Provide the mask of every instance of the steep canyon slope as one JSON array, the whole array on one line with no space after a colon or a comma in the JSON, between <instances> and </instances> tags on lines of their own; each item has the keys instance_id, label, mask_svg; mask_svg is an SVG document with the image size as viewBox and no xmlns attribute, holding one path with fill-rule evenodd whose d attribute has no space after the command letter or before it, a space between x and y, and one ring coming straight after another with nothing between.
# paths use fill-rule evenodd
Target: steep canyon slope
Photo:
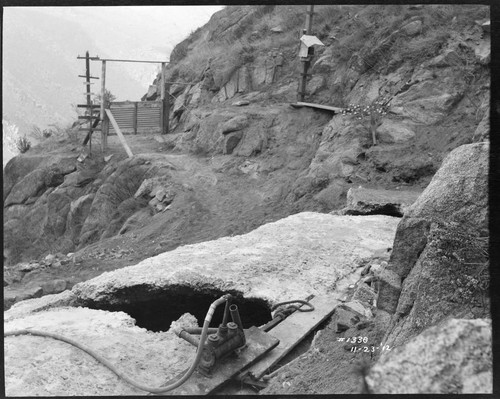
<instances>
[{"instance_id":1,"label":"steep canyon slope","mask_svg":"<svg viewBox=\"0 0 500 399\"><path fill-rule=\"evenodd\" d=\"M305 18L305 6L237 6L225 8L173 49L168 70L171 127L170 134L126 136L135 156L127 158L116 137L111 135L109 153L101 154L97 136L90 156L76 141L53 137L10 161L4 171L4 294L6 307L20 301L8 313L12 328L28 324L38 311L79 305L114 311L129 300L124 293L135 292L134 299L149 298L178 281L203 289L236 289L273 304L284 291L258 285L245 270L283 275L299 296L296 283L320 294L332 293L362 304L365 311L339 310L308 352L272 380L264 393L360 393L360 377L352 372L362 356L354 353L337 338L362 333L399 351L370 357L377 365L367 377L367 388L378 393L399 392L392 379L383 385L378 375L396 369L407 351L413 353L423 346L419 333L431 326L436 335L473 328L473 347L488 341L489 321L467 319L488 318L487 283L487 185L490 89L488 8L479 6L316 6L313 27L325 46L316 47L307 85L307 101L342 108L340 113L294 107L301 64L298 55L299 31ZM401 220L387 207L370 208L371 216L345 216L346 200L382 191L387 197L396 192L416 203L403 206ZM458 376L460 361L450 374L450 387L426 381L428 392L486 392L474 387L476 374L491 386L487 351L481 359L470 353L479 371ZM156 100L161 89L158 76L142 99ZM97 327L108 314L91 311ZM310 233L299 241L290 228ZM346 237L337 237L330 229L346 230ZM350 326L353 311L362 324ZM65 291L61 294L27 301L21 300ZM462 332L457 335L460 348L466 348ZM283 240L285 262L278 259L283 248L276 244ZM465 236L469 239L461 248L456 238ZM328 260L338 251L341 264ZM454 345L454 336L437 344ZM134 322L123 318L116 321L126 326ZM331 358L338 359L336 368L328 366ZM419 387L407 385L409 392L418 392ZM185 274L174 267L182 263ZM340 334L338 324L348 326ZM245 278L238 280L240 267ZM18 370L9 377L16 381ZM228 273L216 278L217 271Z\"/></svg>"}]
</instances>

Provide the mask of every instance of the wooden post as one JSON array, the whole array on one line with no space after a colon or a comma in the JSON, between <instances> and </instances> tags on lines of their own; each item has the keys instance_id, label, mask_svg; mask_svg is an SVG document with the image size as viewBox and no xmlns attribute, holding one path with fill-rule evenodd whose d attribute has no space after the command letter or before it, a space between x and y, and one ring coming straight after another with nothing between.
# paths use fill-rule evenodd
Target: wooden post
<instances>
[{"instance_id":1,"label":"wooden post","mask_svg":"<svg viewBox=\"0 0 500 399\"><path fill-rule=\"evenodd\" d=\"M89 119L89 134L88 132L89 140L89 152L91 155L92 145L92 134L93 118L92 120L93 112L90 85L90 58L89 53L90 52L86 51L86 87L87 105L87 109L89 113L90 118Z\"/></svg>"},{"instance_id":2,"label":"wooden post","mask_svg":"<svg viewBox=\"0 0 500 399\"><path fill-rule=\"evenodd\" d=\"M105 104L106 100L105 95L105 88L106 66L106 61L102 61L101 82L101 101L100 108L101 130L101 147L103 155L104 155L107 149L107 133L104 128L106 116L105 115Z\"/></svg>"},{"instance_id":3,"label":"wooden post","mask_svg":"<svg viewBox=\"0 0 500 399\"><path fill-rule=\"evenodd\" d=\"M138 102L134 102L133 122L133 125L134 135L137 135L138 114Z\"/></svg>"},{"instance_id":4,"label":"wooden post","mask_svg":"<svg viewBox=\"0 0 500 399\"><path fill-rule=\"evenodd\" d=\"M161 115L161 126L162 134L167 134L169 131L169 104L168 97L166 92L166 88L167 90L165 76L166 63L163 62L161 65L161 100L162 104Z\"/></svg>"},{"instance_id":5,"label":"wooden post","mask_svg":"<svg viewBox=\"0 0 500 399\"><path fill-rule=\"evenodd\" d=\"M133 154L126 141L125 138L122 133L110 110L111 109L106 109L106 113L118 136L129 158L130 158L134 155Z\"/></svg>"},{"instance_id":6,"label":"wooden post","mask_svg":"<svg viewBox=\"0 0 500 399\"><path fill-rule=\"evenodd\" d=\"M308 71L310 63L310 60L303 60L302 63L303 66L301 76L301 82L299 92L299 101L304 101L305 97L307 81ZM306 25L305 34L310 35L312 34L312 22L314 11L314 5L310 5L306 17Z\"/></svg>"},{"instance_id":7,"label":"wooden post","mask_svg":"<svg viewBox=\"0 0 500 399\"><path fill-rule=\"evenodd\" d=\"M170 103L170 98L169 94L170 88L170 84L167 83L165 86L166 95L164 100L163 101L163 112L164 118L163 120L165 133L168 134L169 132L169 123Z\"/></svg>"}]
</instances>

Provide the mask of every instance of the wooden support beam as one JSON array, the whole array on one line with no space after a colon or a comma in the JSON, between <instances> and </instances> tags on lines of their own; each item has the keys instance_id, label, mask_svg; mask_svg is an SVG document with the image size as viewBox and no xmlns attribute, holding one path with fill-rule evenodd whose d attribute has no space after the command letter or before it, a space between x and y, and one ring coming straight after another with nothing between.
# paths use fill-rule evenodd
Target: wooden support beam
<instances>
[{"instance_id":1,"label":"wooden support beam","mask_svg":"<svg viewBox=\"0 0 500 399\"><path fill-rule=\"evenodd\" d=\"M329 106L320 104L309 103L305 102L298 102L296 103L291 105L295 107L307 107L325 110L330 111L337 113L341 113L343 109L338 107Z\"/></svg>"},{"instance_id":2,"label":"wooden support beam","mask_svg":"<svg viewBox=\"0 0 500 399\"><path fill-rule=\"evenodd\" d=\"M88 108L88 105L86 104L77 104L77 107L80 108ZM95 109L99 109L100 107L100 105L96 104L92 104L92 106L91 106L93 110Z\"/></svg>"},{"instance_id":3,"label":"wooden support beam","mask_svg":"<svg viewBox=\"0 0 500 399\"><path fill-rule=\"evenodd\" d=\"M104 120L106 119L105 112L105 100L106 102L105 93L105 88L106 66L106 61L102 61L101 76L101 97L100 112L100 116L102 120L101 129L101 148L103 155L106 151L107 143L107 138L105 132L102 128L104 124Z\"/></svg>"},{"instance_id":4,"label":"wooden support beam","mask_svg":"<svg viewBox=\"0 0 500 399\"><path fill-rule=\"evenodd\" d=\"M254 378L259 379L266 374L270 372L271 368L275 365L311 332L315 330L318 325L332 315L336 307L340 302L333 297L325 296L321 297L316 297L309 301L316 308L311 312L301 312L297 311L292 314L286 319L267 333L279 340L279 345L248 370L252 374Z\"/></svg>"},{"instance_id":5,"label":"wooden support beam","mask_svg":"<svg viewBox=\"0 0 500 399\"><path fill-rule=\"evenodd\" d=\"M99 77L97 77L89 76L90 79L99 79ZM78 77L88 78L87 77L86 75L78 75Z\"/></svg>"},{"instance_id":6,"label":"wooden support beam","mask_svg":"<svg viewBox=\"0 0 500 399\"><path fill-rule=\"evenodd\" d=\"M154 63L160 64L170 63L167 61L160 61L144 60L140 60L120 59L101 59L97 58L97 60L115 62L123 62L142 63Z\"/></svg>"},{"instance_id":7,"label":"wooden support beam","mask_svg":"<svg viewBox=\"0 0 500 399\"><path fill-rule=\"evenodd\" d=\"M137 135L138 116L138 103L136 102L135 101L134 106L133 121L133 125L134 135Z\"/></svg>"},{"instance_id":8,"label":"wooden support beam","mask_svg":"<svg viewBox=\"0 0 500 399\"><path fill-rule=\"evenodd\" d=\"M128 145L120 129L111 112L108 108L105 111L108 117L122 144L129 158L133 157L133 154Z\"/></svg>"},{"instance_id":9,"label":"wooden support beam","mask_svg":"<svg viewBox=\"0 0 500 399\"><path fill-rule=\"evenodd\" d=\"M164 123L164 128L165 134L169 134L169 123L170 103L170 98L167 96L163 101L163 105L162 109L164 117L163 119ZM167 93L168 93L170 89L170 86L167 82L165 89Z\"/></svg>"},{"instance_id":10,"label":"wooden support beam","mask_svg":"<svg viewBox=\"0 0 500 399\"><path fill-rule=\"evenodd\" d=\"M89 53L87 50L85 58L86 66L86 82L89 83L90 81L90 58ZM87 103L88 109L90 114L92 114L92 102L91 98L90 85L86 85L86 93ZM88 136L87 136L89 140L89 152L91 155L92 151L92 131L93 127L91 119L89 122L89 129Z\"/></svg>"},{"instance_id":11,"label":"wooden support beam","mask_svg":"<svg viewBox=\"0 0 500 399\"><path fill-rule=\"evenodd\" d=\"M299 86L298 97L298 101L304 101L306 92L306 87L307 81L308 71L310 64L310 60L303 60L302 63L302 71L301 75L302 75L301 81ZM306 19L306 27L305 32L308 36L312 34L312 23L314 11L314 5L310 5L307 12Z\"/></svg>"},{"instance_id":12,"label":"wooden support beam","mask_svg":"<svg viewBox=\"0 0 500 399\"><path fill-rule=\"evenodd\" d=\"M91 133L87 128L87 134L83 142L83 145L86 145L89 141L91 137ZM98 119L94 120L94 121L92 125L92 132L98 130L96 128L100 121L99 117Z\"/></svg>"},{"instance_id":13,"label":"wooden support beam","mask_svg":"<svg viewBox=\"0 0 500 399\"><path fill-rule=\"evenodd\" d=\"M167 89L165 76L166 70L166 64L162 62L161 71L161 100L162 104L161 115L161 134L167 134L169 129L169 105L168 98L166 98Z\"/></svg>"}]
</instances>

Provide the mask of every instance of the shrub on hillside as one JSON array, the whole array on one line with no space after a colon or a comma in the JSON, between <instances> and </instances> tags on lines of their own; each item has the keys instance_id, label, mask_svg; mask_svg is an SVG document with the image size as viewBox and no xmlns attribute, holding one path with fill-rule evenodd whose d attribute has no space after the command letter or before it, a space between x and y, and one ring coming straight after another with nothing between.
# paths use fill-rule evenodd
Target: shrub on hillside
<instances>
[{"instance_id":1,"label":"shrub on hillside","mask_svg":"<svg viewBox=\"0 0 500 399\"><path fill-rule=\"evenodd\" d=\"M16 143L16 146L20 153L26 153L31 147L31 142L24 134L24 136L19 138Z\"/></svg>"},{"instance_id":2,"label":"shrub on hillside","mask_svg":"<svg viewBox=\"0 0 500 399\"><path fill-rule=\"evenodd\" d=\"M33 137L39 138L39 139L43 138L43 133L41 129L37 126L33 125L33 126L31 130L30 135Z\"/></svg>"}]
</instances>

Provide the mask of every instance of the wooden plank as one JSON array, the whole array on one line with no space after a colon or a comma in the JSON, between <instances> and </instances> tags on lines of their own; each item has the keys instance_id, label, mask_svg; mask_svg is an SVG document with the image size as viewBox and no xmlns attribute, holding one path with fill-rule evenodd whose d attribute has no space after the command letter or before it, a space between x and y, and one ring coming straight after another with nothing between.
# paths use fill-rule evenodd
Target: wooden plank
<instances>
[{"instance_id":1,"label":"wooden plank","mask_svg":"<svg viewBox=\"0 0 500 399\"><path fill-rule=\"evenodd\" d=\"M161 61L145 60L141 60L121 59L103 59L96 57L98 58L90 58L93 60L97 60L115 62L126 62L145 63L169 63L169 61Z\"/></svg>"},{"instance_id":2,"label":"wooden plank","mask_svg":"<svg viewBox=\"0 0 500 399\"><path fill-rule=\"evenodd\" d=\"M277 338L280 342L276 348L248 370L256 379L260 379L264 375L286 355L301 341L322 322L327 318L332 315L336 307L340 303L336 298L325 296L320 297L316 297L309 301L315 308L313 312L301 312L297 311L292 314L282 322L272 329L268 333Z\"/></svg>"},{"instance_id":3,"label":"wooden plank","mask_svg":"<svg viewBox=\"0 0 500 399\"><path fill-rule=\"evenodd\" d=\"M121 131L110 110L106 108L106 113L108 117L111 122L113 127L117 134L122 144L123 145L128 156L130 159L133 155L133 154L128 145Z\"/></svg>"},{"instance_id":4,"label":"wooden plank","mask_svg":"<svg viewBox=\"0 0 500 399\"><path fill-rule=\"evenodd\" d=\"M193 374L183 385L165 394L166 395L205 395L209 394L237 375L241 370L257 361L268 352L278 345L278 340L269 334L262 331L255 326L245 330L247 345L238 355L231 355L221 361L215 368L211 377L207 377L196 371Z\"/></svg>"},{"instance_id":5,"label":"wooden plank","mask_svg":"<svg viewBox=\"0 0 500 399\"><path fill-rule=\"evenodd\" d=\"M77 107L80 108L88 108L88 105L86 104L77 104ZM93 109L97 109L100 108L100 105L96 104L93 104L92 107Z\"/></svg>"},{"instance_id":6,"label":"wooden plank","mask_svg":"<svg viewBox=\"0 0 500 399\"><path fill-rule=\"evenodd\" d=\"M300 107L304 106L307 107L315 108L320 109L331 111L338 113L341 113L343 109L342 108L324 105L311 103L301 102L297 102L296 105Z\"/></svg>"},{"instance_id":7,"label":"wooden plank","mask_svg":"<svg viewBox=\"0 0 500 399\"><path fill-rule=\"evenodd\" d=\"M91 79L99 79L99 77L95 77L89 76L88 78ZM78 77L80 77L87 78L87 76L85 75L78 75Z\"/></svg>"}]
</instances>

